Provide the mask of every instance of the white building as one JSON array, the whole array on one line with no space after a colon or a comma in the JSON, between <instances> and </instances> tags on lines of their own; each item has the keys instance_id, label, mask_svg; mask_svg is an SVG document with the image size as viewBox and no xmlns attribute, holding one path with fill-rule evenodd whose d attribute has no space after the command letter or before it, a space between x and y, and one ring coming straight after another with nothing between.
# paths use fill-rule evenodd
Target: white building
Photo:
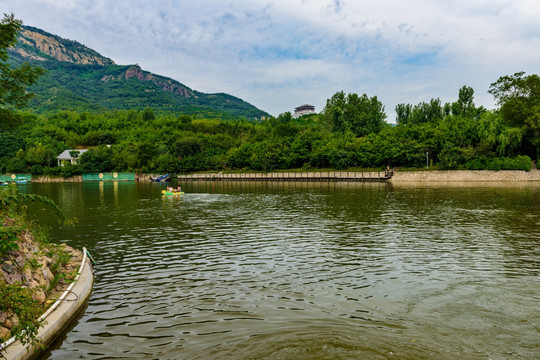
<instances>
[{"instance_id":1,"label":"white building","mask_svg":"<svg viewBox=\"0 0 540 360\"><path fill-rule=\"evenodd\" d=\"M58 162L58 166L64 166L65 162L69 162L73 165L75 165L78 163L80 156L85 152L89 150L87 149L70 149L63 151L57 158ZM79 152L77 153L72 153L74 152Z\"/></svg>"},{"instance_id":2,"label":"white building","mask_svg":"<svg viewBox=\"0 0 540 360\"><path fill-rule=\"evenodd\" d=\"M304 115L313 114L315 113L315 107L311 105L306 104L296 107L293 116L293 118L298 118Z\"/></svg>"}]
</instances>

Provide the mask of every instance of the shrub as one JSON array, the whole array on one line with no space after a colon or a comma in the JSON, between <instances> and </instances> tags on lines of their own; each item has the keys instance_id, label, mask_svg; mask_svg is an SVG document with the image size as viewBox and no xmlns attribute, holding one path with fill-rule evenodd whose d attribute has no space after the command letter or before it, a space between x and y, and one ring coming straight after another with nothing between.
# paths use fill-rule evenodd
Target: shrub
<instances>
[{"instance_id":1,"label":"shrub","mask_svg":"<svg viewBox=\"0 0 540 360\"><path fill-rule=\"evenodd\" d=\"M513 161L512 165L514 168L514 170L519 170L530 171L532 168L532 161L530 157L525 155L520 155L513 159Z\"/></svg>"},{"instance_id":2,"label":"shrub","mask_svg":"<svg viewBox=\"0 0 540 360\"><path fill-rule=\"evenodd\" d=\"M58 174L63 177L66 178L81 174L81 169L79 165L75 165L67 164L64 166L59 168Z\"/></svg>"},{"instance_id":3,"label":"shrub","mask_svg":"<svg viewBox=\"0 0 540 360\"><path fill-rule=\"evenodd\" d=\"M31 166L30 170L31 174L36 174L34 175L42 174L44 169L42 165L37 164L32 166Z\"/></svg>"},{"instance_id":4,"label":"shrub","mask_svg":"<svg viewBox=\"0 0 540 360\"><path fill-rule=\"evenodd\" d=\"M5 255L8 251L18 250L18 236L21 231L20 227L6 226L2 226L0 229L0 256Z\"/></svg>"},{"instance_id":5,"label":"shrub","mask_svg":"<svg viewBox=\"0 0 540 360\"><path fill-rule=\"evenodd\" d=\"M43 320L38 320L43 310L39 303L32 298L33 290L29 288L23 287L17 283L15 284L0 284L0 311L11 313L17 315L19 322L17 326L12 331L17 339L23 344L35 344L38 342L37 335L39 329L42 325ZM3 341L8 339L2 339Z\"/></svg>"},{"instance_id":6,"label":"shrub","mask_svg":"<svg viewBox=\"0 0 540 360\"><path fill-rule=\"evenodd\" d=\"M447 147L442 150L439 155L439 164L438 164L441 169L452 169L456 168L463 163L463 158L462 153L458 147Z\"/></svg>"},{"instance_id":7,"label":"shrub","mask_svg":"<svg viewBox=\"0 0 540 360\"><path fill-rule=\"evenodd\" d=\"M521 155L514 158L503 157L491 158L487 158L483 156L478 157L470 160L465 164L466 169L471 170L492 170L496 171L505 170L517 170L530 171L532 167L532 160L527 156Z\"/></svg>"},{"instance_id":8,"label":"shrub","mask_svg":"<svg viewBox=\"0 0 540 360\"><path fill-rule=\"evenodd\" d=\"M60 166L56 166L54 167L44 167L43 172L44 175L51 176L58 176L60 173L61 168Z\"/></svg>"}]
</instances>

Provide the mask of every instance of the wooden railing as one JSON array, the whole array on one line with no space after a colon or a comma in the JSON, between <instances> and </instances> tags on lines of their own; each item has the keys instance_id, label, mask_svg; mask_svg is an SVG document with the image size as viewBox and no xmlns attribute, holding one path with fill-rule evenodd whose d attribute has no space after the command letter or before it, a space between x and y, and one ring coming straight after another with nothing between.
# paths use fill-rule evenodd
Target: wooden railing
<instances>
[{"instance_id":1,"label":"wooden railing","mask_svg":"<svg viewBox=\"0 0 540 360\"><path fill-rule=\"evenodd\" d=\"M282 172L260 173L223 173L219 172L213 173L201 173L177 176L179 180L194 181L214 181L218 180L231 181L354 181L358 182L381 181L385 181L391 178L394 173L390 170L385 171L371 172L336 171L322 172Z\"/></svg>"}]
</instances>

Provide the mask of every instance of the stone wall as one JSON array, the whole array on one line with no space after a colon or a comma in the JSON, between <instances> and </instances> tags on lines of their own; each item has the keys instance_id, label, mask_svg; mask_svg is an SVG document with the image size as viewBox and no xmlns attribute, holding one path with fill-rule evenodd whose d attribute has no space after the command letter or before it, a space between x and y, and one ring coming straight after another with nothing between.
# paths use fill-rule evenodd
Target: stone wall
<instances>
[{"instance_id":1,"label":"stone wall","mask_svg":"<svg viewBox=\"0 0 540 360\"><path fill-rule=\"evenodd\" d=\"M436 171L416 171L404 172L396 171L390 181L393 183L418 182L519 182L540 181L540 170L535 169L528 172L524 171L494 171L484 170L478 171L458 170Z\"/></svg>"},{"instance_id":2,"label":"stone wall","mask_svg":"<svg viewBox=\"0 0 540 360\"><path fill-rule=\"evenodd\" d=\"M11 285L20 285L34 290L32 297L41 305L47 306L53 303L56 299L69 285L75 271L83 258L83 253L64 244L58 247L45 247L37 243L34 238L29 232L24 232L18 240L18 250L9 251L2 258L0 269L0 282ZM2 309L0 313L0 338L7 339L12 335L12 330L18 326L19 321L17 315ZM58 265L60 252L69 254L70 258L69 263ZM7 217L4 221L3 226L10 226L15 222ZM55 274L65 273L66 277L60 277L60 281L55 280ZM52 259L46 255L47 253L55 253Z\"/></svg>"},{"instance_id":3,"label":"stone wall","mask_svg":"<svg viewBox=\"0 0 540 360\"><path fill-rule=\"evenodd\" d=\"M32 177L32 182L44 183L48 183L69 182L82 182L82 176L78 175L80 176L75 176L68 178L58 177L40 176L36 176Z\"/></svg>"}]
</instances>

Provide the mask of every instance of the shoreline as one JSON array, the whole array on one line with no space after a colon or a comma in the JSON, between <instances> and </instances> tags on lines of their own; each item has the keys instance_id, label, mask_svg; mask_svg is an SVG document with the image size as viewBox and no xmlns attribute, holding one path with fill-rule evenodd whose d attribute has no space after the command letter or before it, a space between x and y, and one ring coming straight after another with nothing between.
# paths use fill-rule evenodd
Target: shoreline
<instances>
[{"instance_id":1,"label":"shoreline","mask_svg":"<svg viewBox=\"0 0 540 360\"><path fill-rule=\"evenodd\" d=\"M47 298L51 298L54 295L55 300L39 318L45 322L40 326L36 336L39 343L34 345L26 345L22 343L13 336L0 345L4 358L8 360L26 360L33 359L55 340L58 335L66 328L74 317L81 311L88 300L92 290L94 277L93 272L87 252L85 247L82 251L70 248L75 253L82 258L73 282L66 286L62 286L61 293L55 293Z\"/></svg>"},{"instance_id":2,"label":"shoreline","mask_svg":"<svg viewBox=\"0 0 540 360\"><path fill-rule=\"evenodd\" d=\"M502 170L498 171L488 170L455 170L411 171L395 172L389 182L394 183L413 183L433 182L437 183L452 182L468 182L472 183L477 182L488 182L492 183L501 182L535 182L540 181L540 170L536 169L530 171L510 170Z\"/></svg>"},{"instance_id":3,"label":"shoreline","mask_svg":"<svg viewBox=\"0 0 540 360\"><path fill-rule=\"evenodd\" d=\"M394 184L403 183L415 183L434 182L438 183L451 182L525 182L540 182L540 169L532 169L531 171L509 170L502 170L498 171L488 170L436 170L414 171L395 171L390 179L386 180L381 179L380 181L386 181ZM81 175L68 178L60 178L45 176L32 176L32 182L41 183L78 182L84 182ZM303 175L299 176L304 180L308 180L320 181L320 172L314 171L297 173ZM204 173L200 174L200 180L206 180L211 181L216 180L227 181L227 177L217 176L215 174L222 174L217 172L213 174ZM373 172L332 171L331 173L338 174L368 174ZM135 181L150 181L151 174L144 174ZM360 175L352 177L359 182L362 182L362 177ZM268 176L267 181L272 181L272 176ZM268 174L278 174L278 172L269 172ZM182 175L177 179L182 182ZM249 173L233 173L236 174L251 174Z\"/></svg>"}]
</instances>

